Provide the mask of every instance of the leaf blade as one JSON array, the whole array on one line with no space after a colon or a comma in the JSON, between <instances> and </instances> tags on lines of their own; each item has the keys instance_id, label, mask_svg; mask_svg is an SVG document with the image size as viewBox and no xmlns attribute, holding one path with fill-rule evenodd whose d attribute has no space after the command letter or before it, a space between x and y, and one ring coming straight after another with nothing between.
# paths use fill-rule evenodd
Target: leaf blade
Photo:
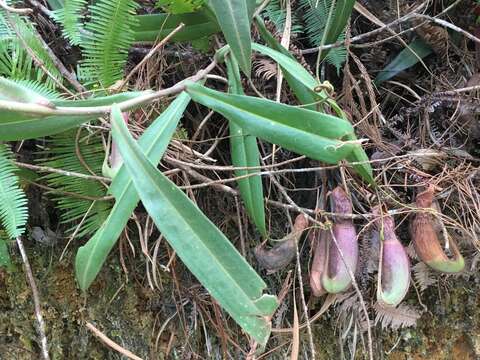
<instances>
[{"instance_id":1,"label":"leaf blade","mask_svg":"<svg viewBox=\"0 0 480 360\"><path fill-rule=\"evenodd\" d=\"M76 279L81 289L86 290L100 271L107 257L127 223L139 200L138 194L135 190L131 178L123 165L113 180L108 191L116 197L116 202L107 219L100 228L85 245L78 249L75 262ZM139 144L152 163L158 163L163 155L174 132L177 124L190 100L188 94L182 92L169 106L148 128L139 140Z\"/></svg>"},{"instance_id":2,"label":"leaf blade","mask_svg":"<svg viewBox=\"0 0 480 360\"><path fill-rule=\"evenodd\" d=\"M230 132L230 144L232 164L236 167L255 167L259 168L260 162L260 155L256 138L244 132L242 128L233 122L229 122ZM240 194L245 204L248 213L262 235L266 237L267 233L265 221L265 215L264 200L262 180L259 175L253 175L246 178L238 179L237 182L239 186ZM230 93L243 95L243 91L237 61L231 56L227 56L226 62ZM241 169L243 170L235 170L235 176L240 177L257 172L256 170Z\"/></svg>"},{"instance_id":3,"label":"leaf blade","mask_svg":"<svg viewBox=\"0 0 480 360\"><path fill-rule=\"evenodd\" d=\"M209 3L215 14L218 22L227 41L231 48L233 53L238 61L240 67L249 78L251 71L251 48L250 21L248 11L251 7L247 5L246 0L210 0Z\"/></svg>"},{"instance_id":4,"label":"leaf blade","mask_svg":"<svg viewBox=\"0 0 480 360\"><path fill-rule=\"evenodd\" d=\"M413 66L419 62L419 58L421 59L427 56L433 52L432 48L426 43L422 39L418 38L409 44L409 48L404 48L384 69L379 72L374 81L375 84L378 85L387 80L395 76L399 73Z\"/></svg>"},{"instance_id":5,"label":"leaf blade","mask_svg":"<svg viewBox=\"0 0 480 360\"><path fill-rule=\"evenodd\" d=\"M353 133L353 129L350 123L342 119L329 115L290 106L263 99L246 96L225 94L188 81L185 88L194 101L198 102L220 113L231 121L236 123L251 134L295 152L306 155L311 158L333 164L345 158L357 144L338 140Z\"/></svg>"},{"instance_id":6,"label":"leaf blade","mask_svg":"<svg viewBox=\"0 0 480 360\"><path fill-rule=\"evenodd\" d=\"M37 118L19 118L16 120L4 122L0 121L0 141L13 141L31 139L56 134L90 121L95 120L95 117L89 116L47 116L49 117Z\"/></svg>"},{"instance_id":7,"label":"leaf blade","mask_svg":"<svg viewBox=\"0 0 480 360\"><path fill-rule=\"evenodd\" d=\"M134 37L136 42L150 42L162 39L171 33L177 27L182 23L186 25L171 38L171 42L179 42L195 40L219 32L220 28L214 19L209 18L202 10L191 14L168 14L164 13L144 15L137 15L138 25L134 30Z\"/></svg>"},{"instance_id":8,"label":"leaf blade","mask_svg":"<svg viewBox=\"0 0 480 360\"><path fill-rule=\"evenodd\" d=\"M131 136L122 120L121 113L118 107L114 107L112 113L112 127L114 139L119 145L122 156L143 204L159 229L185 264L240 326L264 346L270 334L271 324L264 316L271 316L277 305L276 297L262 294L266 285L222 233L194 204L181 190L150 163Z\"/></svg>"}]
</instances>

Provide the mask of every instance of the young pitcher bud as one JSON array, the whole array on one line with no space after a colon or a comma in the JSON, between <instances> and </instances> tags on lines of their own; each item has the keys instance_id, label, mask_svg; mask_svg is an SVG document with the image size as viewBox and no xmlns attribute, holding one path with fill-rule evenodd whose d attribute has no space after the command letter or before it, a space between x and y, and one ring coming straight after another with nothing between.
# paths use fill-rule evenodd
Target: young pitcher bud
<instances>
[{"instance_id":1,"label":"young pitcher bud","mask_svg":"<svg viewBox=\"0 0 480 360\"><path fill-rule=\"evenodd\" d=\"M434 225L435 220L432 215L426 212L419 212L415 214L411 223L410 230L416 252L422 261L430 267L438 271L446 273L456 273L462 271L465 265L463 257L458 249L457 245L453 239L449 239L449 246L452 253L451 259L447 256L438 238L438 235ZM416 203L417 207L426 209L432 207L434 195L434 188L431 186L424 191L420 193L416 196Z\"/></svg>"},{"instance_id":2,"label":"young pitcher bud","mask_svg":"<svg viewBox=\"0 0 480 360\"><path fill-rule=\"evenodd\" d=\"M312 246L314 250L314 255L311 267L310 276L310 285L312 292L314 296L319 297L325 294L326 292L322 285L321 280L326 265L326 261L327 241L332 240L327 238L331 236L330 231L316 228L309 232L309 236Z\"/></svg>"},{"instance_id":3,"label":"young pitcher bud","mask_svg":"<svg viewBox=\"0 0 480 360\"><path fill-rule=\"evenodd\" d=\"M381 208L378 206L372 209L373 214L378 215L375 219L374 223L380 235L380 246L379 271L377 290L377 300L381 305L395 307L403 300L408 291L410 283L410 263L405 249L395 234L395 226L393 218L390 215L381 213Z\"/></svg>"},{"instance_id":4,"label":"young pitcher bud","mask_svg":"<svg viewBox=\"0 0 480 360\"><path fill-rule=\"evenodd\" d=\"M308 226L308 220L302 213L296 217L292 232L270 249L265 249L265 244L261 244L256 247L254 253L257 260L261 266L271 272L274 272L278 270L283 269L290 264L293 259L295 258L296 254L297 245L304 231Z\"/></svg>"},{"instance_id":5,"label":"young pitcher bud","mask_svg":"<svg viewBox=\"0 0 480 360\"><path fill-rule=\"evenodd\" d=\"M327 242L327 251L326 268L322 275L322 285L325 290L330 293L338 293L347 290L351 284L351 278L349 269L354 275L358 260L358 247L357 234L352 220L336 216L330 235L335 237L336 243L333 238L329 238ZM339 214L352 214L352 205L350 200L344 190L338 186L332 192L333 207L332 211Z\"/></svg>"}]
</instances>

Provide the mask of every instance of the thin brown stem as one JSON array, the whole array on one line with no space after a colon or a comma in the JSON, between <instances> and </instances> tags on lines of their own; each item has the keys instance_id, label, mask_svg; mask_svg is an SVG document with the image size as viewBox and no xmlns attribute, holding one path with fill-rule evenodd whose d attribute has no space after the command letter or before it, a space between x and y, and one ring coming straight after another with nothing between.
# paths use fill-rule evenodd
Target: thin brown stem
<instances>
[{"instance_id":1,"label":"thin brown stem","mask_svg":"<svg viewBox=\"0 0 480 360\"><path fill-rule=\"evenodd\" d=\"M49 360L48 346L45 328L45 323L42 314L40 303L40 299L38 290L31 268L23 243L19 235L16 240L24 265L26 277L30 287L32 291L32 299L33 297L35 315L37 323L37 330L39 337L42 356L43 360Z\"/></svg>"},{"instance_id":2,"label":"thin brown stem","mask_svg":"<svg viewBox=\"0 0 480 360\"><path fill-rule=\"evenodd\" d=\"M25 114L49 116L54 115L105 115L109 114L111 110L111 106L107 105L103 106L87 107L60 107L52 108L35 104L12 101L0 100L0 109L17 112L21 112ZM185 83L188 81L193 82L197 82L201 80L216 67L217 63L214 59L206 68L199 71L194 75L178 83L171 87L142 95L135 98L117 104L121 111L126 111L136 107L151 103L163 97L179 93L185 90Z\"/></svg>"}]
</instances>

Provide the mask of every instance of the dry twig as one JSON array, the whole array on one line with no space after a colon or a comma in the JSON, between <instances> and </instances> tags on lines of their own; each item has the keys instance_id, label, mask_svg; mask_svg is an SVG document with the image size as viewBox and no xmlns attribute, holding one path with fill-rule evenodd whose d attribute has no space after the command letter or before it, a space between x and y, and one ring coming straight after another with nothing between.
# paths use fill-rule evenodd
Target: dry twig
<instances>
[{"instance_id":1,"label":"dry twig","mask_svg":"<svg viewBox=\"0 0 480 360\"><path fill-rule=\"evenodd\" d=\"M32 299L33 297L35 315L37 322L37 329L40 341L41 351L42 357L44 360L48 360L51 358L49 356L47 339L45 329L45 323L43 317L40 303L40 299L38 290L31 268L21 237L20 236L16 238L17 245L21 254L22 259L28 283L32 291Z\"/></svg>"}]
</instances>

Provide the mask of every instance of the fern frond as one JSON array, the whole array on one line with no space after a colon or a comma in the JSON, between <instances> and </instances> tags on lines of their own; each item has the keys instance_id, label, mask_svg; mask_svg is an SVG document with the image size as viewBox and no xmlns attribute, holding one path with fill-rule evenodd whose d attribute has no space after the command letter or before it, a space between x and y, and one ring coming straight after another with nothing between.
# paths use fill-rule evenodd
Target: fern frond
<instances>
[{"instance_id":1,"label":"fern frond","mask_svg":"<svg viewBox=\"0 0 480 360\"><path fill-rule=\"evenodd\" d=\"M400 304L397 308L388 307L384 307L376 303L374 307L376 313L375 324L381 324L382 329L391 328L389 329L396 330L401 328L410 327L415 327L418 319L421 317L421 313L412 307L404 304Z\"/></svg>"},{"instance_id":2,"label":"fern frond","mask_svg":"<svg viewBox=\"0 0 480 360\"><path fill-rule=\"evenodd\" d=\"M303 15L303 19L305 23L305 29L308 39L312 46L320 46L325 32L330 9L333 4L332 0L324 0L320 1L314 0L299 0L299 9ZM338 73L345 60L347 53L345 47L339 47L330 50L326 57L327 62L336 67ZM343 32L336 41L343 40L345 36Z\"/></svg>"},{"instance_id":3,"label":"fern frond","mask_svg":"<svg viewBox=\"0 0 480 360\"><path fill-rule=\"evenodd\" d=\"M6 41L13 36L14 33L10 26L6 20L5 15L5 10L1 9L0 10L0 38L1 42Z\"/></svg>"},{"instance_id":4,"label":"fern frond","mask_svg":"<svg viewBox=\"0 0 480 360\"><path fill-rule=\"evenodd\" d=\"M51 58L40 40L40 36L32 23L28 18L20 16L16 14L9 14L12 22L8 22L0 8L0 27L7 31L0 36L0 70L3 76L13 79L35 80L39 83L43 83L50 88L53 89L57 86L56 82L62 82L62 75ZM44 67L56 81L49 77L40 66L36 66L33 59L24 47L24 42L34 55L36 59L43 63Z\"/></svg>"},{"instance_id":5,"label":"fern frond","mask_svg":"<svg viewBox=\"0 0 480 360\"><path fill-rule=\"evenodd\" d=\"M268 59L260 59L256 61L255 61L254 65L255 73L256 76L268 80L272 78L277 75L277 72L278 68L277 64L272 61Z\"/></svg>"},{"instance_id":6,"label":"fern frond","mask_svg":"<svg viewBox=\"0 0 480 360\"><path fill-rule=\"evenodd\" d=\"M56 100L61 98L61 97L58 92L49 88L43 84L33 80L15 79L8 79L31 90L39 95L40 95L50 100Z\"/></svg>"},{"instance_id":7,"label":"fern frond","mask_svg":"<svg viewBox=\"0 0 480 360\"><path fill-rule=\"evenodd\" d=\"M326 61L330 64L335 67L337 71L337 75L339 74L342 66L346 60L347 58L347 50L344 46L340 46L335 48L330 49L325 58L325 62ZM337 41L342 41L345 39L345 35L343 32L338 39Z\"/></svg>"},{"instance_id":8,"label":"fern frond","mask_svg":"<svg viewBox=\"0 0 480 360\"><path fill-rule=\"evenodd\" d=\"M65 38L69 40L72 45L80 45L82 40L80 31L82 28L83 16L82 12L83 12L88 1L84 0L65 0L64 7L53 12L53 16L54 20L61 24L62 28L62 32Z\"/></svg>"},{"instance_id":9,"label":"fern frond","mask_svg":"<svg viewBox=\"0 0 480 360\"><path fill-rule=\"evenodd\" d=\"M32 50L36 58L42 62L45 68L58 82L62 82L62 75L45 49L43 44L39 39L40 36L32 24L27 18L16 17L15 24L20 35L23 39L28 47ZM57 86L56 82L44 72L41 68L36 66L37 71L35 77L31 77L26 79L33 79L40 83L44 83L49 87L53 89ZM23 47L23 44L18 38L17 40L19 45Z\"/></svg>"},{"instance_id":10,"label":"fern frond","mask_svg":"<svg viewBox=\"0 0 480 360\"><path fill-rule=\"evenodd\" d=\"M13 156L8 147L4 144L0 144L0 220L9 237L11 238L15 238L21 235L24 231L28 216L27 199L24 193L18 185L18 177L14 174L17 169L13 164L12 161Z\"/></svg>"},{"instance_id":11,"label":"fern frond","mask_svg":"<svg viewBox=\"0 0 480 360\"><path fill-rule=\"evenodd\" d=\"M129 49L134 40L134 34L133 29L138 22L134 15L138 4L133 0L99 0L94 5L90 6L91 20L86 26L86 30L90 33L87 38L83 43L83 52L85 59L83 65L84 69L83 73L88 75L93 79L98 80L103 87L107 88L115 82L123 77L123 73L127 58Z\"/></svg>"},{"instance_id":12,"label":"fern frond","mask_svg":"<svg viewBox=\"0 0 480 360\"><path fill-rule=\"evenodd\" d=\"M77 237L93 234L106 219L112 207L112 203L108 201L97 201L60 194L52 197L57 202L60 213L60 222L73 225L66 232L74 232L84 215L85 219L78 232ZM47 148L43 153L43 158L39 160L42 165L85 174L89 173L76 154L76 135L78 130L74 129L51 137L48 141ZM72 193L91 198L99 198L106 195L106 188L97 181L83 179L52 173L43 177L49 186L61 191ZM89 136L86 130L83 130L78 144L83 160L94 173L101 173L104 156L104 151L100 136Z\"/></svg>"},{"instance_id":13,"label":"fern frond","mask_svg":"<svg viewBox=\"0 0 480 360\"><path fill-rule=\"evenodd\" d=\"M421 293L422 293L429 287L437 283L438 279L435 274L427 265L422 262L419 262L413 266L412 269L413 276L416 284L419 288Z\"/></svg>"},{"instance_id":14,"label":"fern frond","mask_svg":"<svg viewBox=\"0 0 480 360\"><path fill-rule=\"evenodd\" d=\"M284 29L286 18L286 11L281 4L281 0L271 0L265 8L263 12L263 16L269 19L275 26L278 32L278 33L282 33ZM303 27L299 19L293 11L291 21L292 21L291 30L292 34L303 32Z\"/></svg>"}]
</instances>

